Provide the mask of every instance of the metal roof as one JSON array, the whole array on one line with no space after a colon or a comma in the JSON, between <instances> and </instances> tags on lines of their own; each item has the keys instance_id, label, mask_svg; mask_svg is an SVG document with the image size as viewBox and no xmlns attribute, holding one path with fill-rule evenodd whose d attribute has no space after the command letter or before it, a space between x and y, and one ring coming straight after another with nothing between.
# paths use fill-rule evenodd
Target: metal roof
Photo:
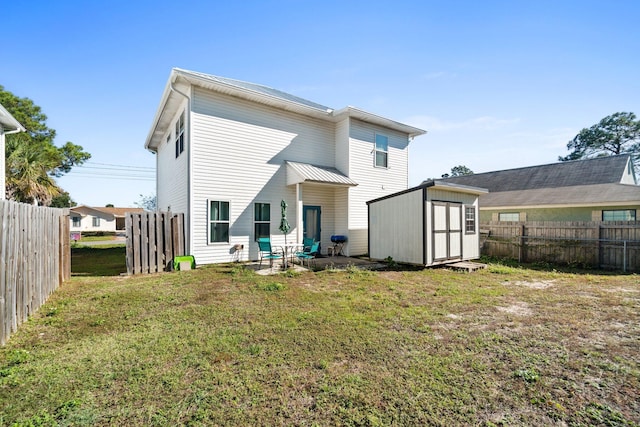
<instances>
[{"instance_id":1,"label":"metal roof","mask_svg":"<svg viewBox=\"0 0 640 427\"><path fill-rule=\"evenodd\" d=\"M586 206L640 205L640 186L634 185L614 183L581 185L562 187L496 192L485 194L480 196L480 209L511 208L567 207Z\"/></svg>"},{"instance_id":2,"label":"metal roof","mask_svg":"<svg viewBox=\"0 0 640 427\"><path fill-rule=\"evenodd\" d=\"M488 189L490 193L554 188L612 183L620 183L624 175L630 159L629 154L572 161L491 172L441 179L445 182L482 187Z\"/></svg>"},{"instance_id":3,"label":"metal roof","mask_svg":"<svg viewBox=\"0 0 640 427\"><path fill-rule=\"evenodd\" d=\"M343 174L336 168L289 161L285 161L287 168L287 185L291 185L301 183L315 183L336 185L343 186L355 186L359 184Z\"/></svg>"},{"instance_id":4,"label":"metal roof","mask_svg":"<svg viewBox=\"0 0 640 427\"><path fill-rule=\"evenodd\" d=\"M254 102L328 121L335 122L351 117L394 130L405 133L411 138L427 133L424 130L352 107L347 107L337 111L331 108L267 86L178 68L173 68L163 94L150 131L145 142L145 148L154 151L161 141L171 118L183 100L182 96L177 96L174 92L173 85L177 83L184 83Z\"/></svg>"}]
</instances>

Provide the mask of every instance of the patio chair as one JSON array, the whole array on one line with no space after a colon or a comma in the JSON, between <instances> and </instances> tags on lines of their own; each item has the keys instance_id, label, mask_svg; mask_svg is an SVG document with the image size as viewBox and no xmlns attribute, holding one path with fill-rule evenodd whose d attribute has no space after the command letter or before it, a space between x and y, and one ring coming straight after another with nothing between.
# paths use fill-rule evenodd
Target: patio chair
<instances>
[{"instance_id":1,"label":"patio chair","mask_svg":"<svg viewBox=\"0 0 640 427\"><path fill-rule=\"evenodd\" d=\"M313 238L303 238L303 251L307 251L311 249L311 247L315 241L315 239Z\"/></svg>"},{"instance_id":2,"label":"patio chair","mask_svg":"<svg viewBox=\"0 0 640 427\"><path fill-rule=\"evenodd\" d=\"M268 259L270 262L270 268L274 267L273 266L273 261L276 259L282 259L284 255L283 251L277 251L272 247L270 238L258 238L259 254L259 267L261 267L262 259Z\"/></svg>"},{"instance_id":3,"label":"patio chair","mask_svg":"<svg viewBox=\"0 0 640 427\"><path fill-rule=\"evenodd\" d=\"M311 261L315 259L318 253L319 249L320 242L313 242L313 243L308 251L304 250L295 254L300 261L303 266L305 261L307 261L307 267L310 268ZM315 260L314 263L315 265Z\"/></svg>"}]
</instances>

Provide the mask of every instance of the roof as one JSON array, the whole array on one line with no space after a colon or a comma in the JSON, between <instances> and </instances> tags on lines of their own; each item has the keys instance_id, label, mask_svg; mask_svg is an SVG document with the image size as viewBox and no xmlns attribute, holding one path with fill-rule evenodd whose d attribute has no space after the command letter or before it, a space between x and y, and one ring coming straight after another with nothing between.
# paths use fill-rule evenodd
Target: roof
<instances>
[{"instance_id":1,"label":"roof","mask_svg":"<svg viewBox=\"0 0 640 427\"><path fill-rule=\"evenodd\" d=\"M440 190L477 195L485 195L488 191L487 189L476 187L445 182L442 180L428 180L417 186L375 199L366 202L367 205L404 194L418 190L421 190L427 188L431 188L435 190Z\"/></svg>"},{"instance_id":2,"label":"roof","mask_svg":"<svg viewBox=\"0 0 640 427\"><path fill-rule=\"evenodd\" d=\"M343 186L357 186L358 184L335 168L329 167L289 161L285 161L287 172L287 185L291 185L301 183L312 183L329 184Z\"/></svg>"},{"instance_id":3,"label":"roof","mask_svg":"<svg viewBox=\"0 0 640 427\"><path fill-rule=\"evenodd\" d=\"M20 131L24 133L25 129L0 103L0 125L3 130L11 132Z\"/></svg>"},{"instance_id":4,"label":"roof","mask_svg":"<svg viewBox=\"0 0 640 427\"><path fill-rule=\"evenodd\" d=\"M579 160L505 170L454 177L442 179L446 182L468 185L473 185L486 188L492 193L577 186L620 183L623 178L630 160L630 155L617 155L615 156L601 157L583 160Z\"/></svg>"},{"instance_id":5,"label":"roof","mask_svg":"<svg viewBox=\"0 0 640 427\"><path fill-rule=\"evenodd\" d=\"M150 132L145 143L145 148L155 150L162 140L167 127L178 107L184 100L184 96L175 94L175 84L182 82L195 86L280 109L333 122L337 122L347 117L353 117L363 121L378 125L407 134L410 138L427 133L424 130L358 109L354 107L347 107L337 110L267 86L178 68L173 68L166 86Z\"/></svg>"},{"instance_id":6,"label":"roof","mask_svg":"<svg viewBox=\"0 0 640 427\"><path fill-rule=\"evenodd\" d=\"M550 208L588 206L605 206L640 205L640 186L634 185L614 183L582 185L564 187L535 189L516 191L507 191L490 193L482 196L480 205L480 209L517 208L534 208L545 207Z\"/></svg>"},{"instance_id":7,"label":"roof","mask_svg":"<svg viewBox=\"0 0 640 427\"><path fill-rule=\"evenodd\" d=\"M80 213L80 211L86 212L87 211L91 211L98 212L112 216L115 218L124 217L126 213L130 212L139 213L145 210L141 208L137 208L107 207L92 207L84 205L74 207L70 208L70 213Z\"/></svg>"}]
</instances>

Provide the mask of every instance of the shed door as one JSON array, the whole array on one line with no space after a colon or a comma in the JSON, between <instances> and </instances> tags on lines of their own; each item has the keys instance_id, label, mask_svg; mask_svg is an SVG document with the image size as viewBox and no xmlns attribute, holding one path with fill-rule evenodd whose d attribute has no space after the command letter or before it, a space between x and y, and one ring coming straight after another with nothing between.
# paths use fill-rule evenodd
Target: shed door
<instances>
[{"instance_id":1,"label":"shed door","mask_svg":"<svg viewBox=\"0 0 640 427\"><path fill-rule=\"evenodd\" d=\"M462 204L450 202L432 202L433 260L435 262L462 259Z\"/></svg>"}]
</instances>

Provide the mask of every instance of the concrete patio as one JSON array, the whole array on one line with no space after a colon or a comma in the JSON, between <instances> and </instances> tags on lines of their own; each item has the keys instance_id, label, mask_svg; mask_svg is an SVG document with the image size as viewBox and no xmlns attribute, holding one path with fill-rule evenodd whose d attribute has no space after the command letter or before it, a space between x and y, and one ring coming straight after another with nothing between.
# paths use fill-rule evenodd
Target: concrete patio
<instances>
[{"instance_id":1,"label":"concrete patio","mask_svg":"<svg viewBox=\"0 0 640 427\"><path fill-rule=\"evenodd\" d=\"M373 270L384 268L386 265L382 263L371 261L365 259L342 256L324 256L312 260L311 265L311 270L338 269L345 269L351 266L362 269ZM269 262L264 260L261 267L257 261L246 265L246 267L255 270L257 274L266 275L283 273L282 261L279 260L273 263L273 267L269 267ZM298 271L307 271L306 266L301 266L299 262L292 263L288 261L289 270Z\"/></svg>"}]
</instances>

